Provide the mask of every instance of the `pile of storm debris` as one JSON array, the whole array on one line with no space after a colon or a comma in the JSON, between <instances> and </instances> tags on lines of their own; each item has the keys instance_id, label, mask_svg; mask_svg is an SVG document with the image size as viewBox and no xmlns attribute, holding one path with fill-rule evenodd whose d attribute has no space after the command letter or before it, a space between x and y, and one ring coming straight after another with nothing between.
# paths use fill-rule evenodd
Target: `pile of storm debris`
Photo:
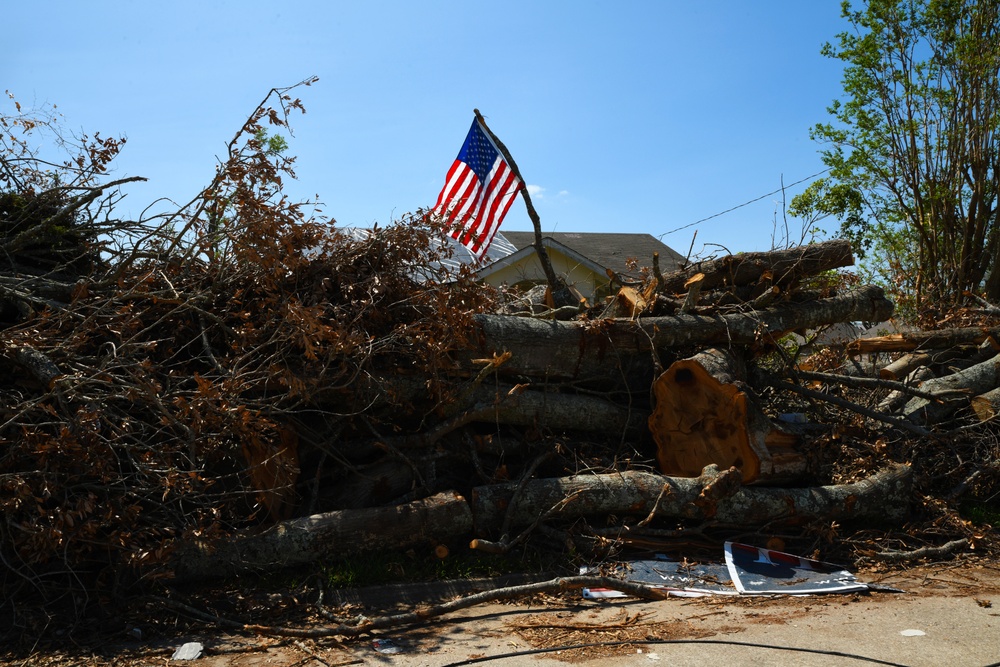
<instances>
[{"instance_id":1,"label":"pile of storm debris","mask_svg":"<svg viewBox=\"0 0 1000 667\"><path fill-rule=\"evenodd\" d=\"M283 126L283 116L261 106L235 138L213 182L187 205L142 221L115 218L122 183L95 184L117 148L106 140L89 145L75 178L46 188L44 169L28 160L5 159L0 270L0 439L0 572L6 606L26 598L54 603L76 591L121 592L138 583L194 580L310 563L322 558L391 549L508 551L531 542L591 553L695 540L723 542L729 530L803 540L802 554L850 544L855 556L900 557L977 546L984 533L952 511L963 497L989 498L1000 480L991 417L998 408L995 330L988 327L905 333L819 347L815 338L833 324L887 322L894 310L881 288L857 284L839 270L854 263L849 242L840 240L699 261L665 275L651 256L640 279L618 283L607 303L589 303L562 283L515 295L478 284L470 270L446 271L444 232L422 214L362 236L341 233L280 196L280 177L291 165L266 148L265 122ZM838 541L838 525L874 530L864 539ZM281 94L284 112L298 104Z\"/></svg>"},{"instance_id":2,"label":"pile of storm debris","mask_svg":"<svg viewBox=\"0 0 1000 667\"><path fill-rule=\"evenodd\" d=\"M901 378L888 375L914 359L858 347L896 338L857 340L802 357L811 340L832 324L887 321L894 308L878 287L849 285L833 270L853 263L849 242L837 240L770 252L744 254L695 263L667 276L656 270L656 257L640 282L624 286L606 303L590 305L566 285L544 286L519 297L500 298L493 312L475 312L433 377L393 370L394 378L379 377L379 391L395 398L390 407L419 417L419 425L398 412L390 419L363 418L369 433L340 430L338 440L299 446L295 454L301 474L295 494L259 496L271 510L291 496L299 516L263 530L243 531L223 541L192 541L180 546L171 564L173 577L200 578L366 551L436 546L441 553L471 534L471 549L503 553L535 536L590 554L625 544L663 547L663 539L690 537L709 525L726 527L829 526L844 523L902 527L913 510L913 442L941 443L943 435L931 430L930 409L949 404L952 415L973 396L967 391L916 382L927 370ZM982 330L971 347L952 346L947 365L919 358L954 381L981 367L990 332ZM966 466L965 486L984 473L995 475L985 455L982 466ZM930 552L879 550L887 560ZM943 541L947 551L970 545L967 538Z\"/></svg>"}]
</instances>

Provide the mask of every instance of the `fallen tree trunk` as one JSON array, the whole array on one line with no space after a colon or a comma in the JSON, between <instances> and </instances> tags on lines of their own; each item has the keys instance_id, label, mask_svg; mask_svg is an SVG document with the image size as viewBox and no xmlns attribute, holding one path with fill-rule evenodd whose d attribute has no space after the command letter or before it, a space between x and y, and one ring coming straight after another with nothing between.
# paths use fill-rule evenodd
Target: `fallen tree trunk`
<instances>
[{"instance_id":1,"label":"fallen tree trunk","mask_svg":"<svg viewBox=\"0 0 1000 667\"><path fill-rule=\"evenodd\" d=\"M705 274L700 288L707 291L722 286L745 285L755 283L770 272L773 285L784 286L808 276L815 275L827 270L854 265L854 259L849 240L833 240L824 242L782 250L746 253L694 263L683 270L663 275L664 282L660 290L675 293L687 292L685 283L699 273Z\"/></svg>"},{"instance_id":2,"label":"fallen tree trunk","mask_svg":"<svg viewBox=\"0 0 1000 667\"><path fill-rule=\"evenodd\" d=\"M783 521L838 520L901 521L908 512L912 472L908 465L898 465L856 483L806 488L740 487L730 496L705 504L703 493L715 479L711 474L696 478L680 478L635 471L601 475L583 475L552 479L532 480L521 489L509 518L511 527L530 525L538 516L551 512L552 519L574 519L587 516L630 515L645 517L656 509L656 516L700 520L712 518L720 522L748 526ZM489 534L503 523L515 491L516 484L478 486L473 490L472 503L476 532L482 535Z\"/></svg>"},{"instance_id":3,"label":"fallen tree trunk","mask_svg":"<svg viewBox=\"0 0 1000 667\"><path fill-rule=\"evenodd\" d=\"M645 422L648 417L648 410L631 409L597 396L536 390L529 387L519 391L515 386L500 384L499 390L482 388L476 392L477 401L474 421L520 426L535 426L557 431L583 431L612 436L627 435L633 438L645 431Z\"/></svg>"},{"instance_id":4,"label":"fallen tree trunk","mask_svg":"<svg viewBox=\"0 0 1000 667\"><path fill-rule=\"evenodd\" d=\"M1000 354L993 358L947 376L928 380L920 384L921 391L936 395L936 399L932 400L922 397L916 397L906 403L902 410L902 415L913 423L923 425L939 423L953 414L960 408L968 404L972 397L980 395L1000 386Z\"/></svg>"},{"instance_id":5,"label":"fallen tree trunk","mask_svg":"<svg viewBox=\"0 0 1000 667\"><path fill-rule=\"evenodd\" d=\"M654 383L655 406L649 420L649 429L657 445L660 470L667 475L697 477L707 465L716 464L721 468L738 467L745 483L767 480L790 479L806 471L805 457L793 450L797 437L780 430L768 419L754 399L737 385L745 380L744 362L731 350L711 348L692 357L675 362ZM778 455L772 456L772 447Z\"/></svg>"},{"instance_id":6,"label":"fallen tree trunk","mask_svg":"<svg viewBox=\"0 0 1000 667\"><path fill-rule=\"evenodd\" d=\"M713 315L676 314L637 320L605 320L564 322L496 315L477 315L478 347L458 353L467 363L476 358L488 357L510 350L515 354L497 371L502 374L517 374L554 380L567 379L600 380L606 384L610 378L623 377L640 386L653 380L650 359L652 350L694 344L751 344L762 339L777 338L793 329L812 328L844 321L880 321L892 316L893 306L880 287L866 286L840 295L802 303L781 303L762 311Z\"/></svg>"},{"instance_id":7,"label":"fallen tree trunk","mask_svg":"<svg viewBox=\"0 0 1000 667\"><path fill-rule=\"evenodd\" d=\"M222 577L249 572L271 571L280 568L315 562L320 559L376 551L382 549L401 549L422 544L435 545L446 539L468 534L472 528L472 515L467 501L455 492L443 492L425 499L397 506L346 510L315 515L282 522L262 532L206 542L199 541L181 546L174 554L169 564L174 580L183 581Z\"/></svg>"},{"instance_id":8,"label":"fallen tree trunk","mask_svg":"<svg viewBox=\"0 0 1000 667\"><path fill-rule=\"evenodd\" d=\"M608 436L640 437L647 432L646 423L649 410L629 407L600 396L536 389L530 384L492 383L488 386L484 385L469 390L466 394L451 400L438 410L439 423L421 434L388 439L392 445L404 449L433 445L446 435L463 426L476 422L525 427L537 427L557 431L582 431ZM352 441L348 458L368 456L374 451L372 446ZM414 403L426 389L421 385L411 390Z\"/></svg>"},{"instance_id":9,"label":"fallen tree trunk","mask_svg":"<svg viewBox=\"0 0 1000 667\"><path fill-rule=\"evenodd\" d=\"M940 330L900 333L877 337L857 339L847 344L846 351L850 354L870 354L880 352L909 352L915 350L943 349L964 345L978 345L990 339L996 340L1000 339L1000 328L973 327ZM1000 345L994 344L994 348L1000 348Z\"/></svg>"}]
</instances>

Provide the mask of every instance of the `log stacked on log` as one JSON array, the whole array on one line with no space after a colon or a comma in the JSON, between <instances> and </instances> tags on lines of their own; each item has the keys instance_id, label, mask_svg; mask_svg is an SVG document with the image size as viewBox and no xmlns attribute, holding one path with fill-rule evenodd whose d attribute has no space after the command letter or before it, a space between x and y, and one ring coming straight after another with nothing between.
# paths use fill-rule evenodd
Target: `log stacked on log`
<instances>
[{"instance_id":1,"label":"log stacked on log","mask_svg":"<svg viewBox=\"0 0 1000 667\"><path fill-rule=\"evenodd\" d=\"M474 350L459 351L460 360L467 362L507 351L517 352L499 371L504 375L521 375L543 379L581 382L596 381L602 386L625 380L634 391L648 390L655 369L650 357L661 350L670 351L689 346L731 345L744 346L773 344L790 331L818 328L840 322L886 320L892 315L893 305L878 287L866 286L840 293L834 293L802 302L780 301L763 310L707 308L695 314L653 315L636 319L615 319L554 321L486 314L476 316L478 345Z\"/></svg>"},{"instance_id":2,"label":"log stacked on log","mask_svg":"<svg viewBox=\"0 0 1000 667\"><path fill-rule=\"evenodd\" d=\"M777 521L902 517L907 511L909 469L893 469L859 486L771 490L765 484L806 480L806 458L798 448L801 437L779 425L762 402L748 371L790 331L816 328L840 322L885 320L894 308L878 287L806 292L798 286L813 274L853 262L847 242L836 241L807 247L724 259L620 289L608 306L570 318L554 317L550 306L521 309L518 315L476 314L470 344L454 351L456 387L449 402L434 409L437 420L412 436L386 437L344 455L360 463L338 478L337 491L320 496L330 505L315 525L333 525L367 515L380 523L371 502L384 502L386 489L401 495L408 484L422 492L457 492L440 486L455 477L442 471L457 462L450 449L430 457L423 453L465 434L477 477L493 485L459 488L457 493L469 496L478 535L473 547L502 552L513 544L511 530L544 521L608 514L720 520L748 525ZM533 449L502 433L485 434L484 424L492 430L518 428L629 441L640 447L649 440L663 476L627 470L606 475L537 478L550 456L541 456L521 474L521 482L495 483L509 476L514 459ZM235 556L187 549L187 564L175 571L190 576L234 569ZM424 398L423 383L387 378L380 380L416 405ZM279 534L271 530L263 536L241 539L233 554L248 548L272 551ZM466 524L450 520L438 539L463 533ZM481 538L489 535L502 537L496 544ZM339 551L324 537L327 550ZM378 450L388 455L371 460Z\"/></svg>"},{"instance_id":3,"label":"log stacked on log","mask_svg":"<svg viewBox=\"0 0 1000 667\"><path fill-rule=\"evenodd\" d=\"M858 338L844 346L849 357L842 370L853 378L832 375L821 379L838 383L855 384L865 375L869 376L867 387L887 389L887 393L877 405L877 412L888 420L898 418L920 427L938 426L962 414L987 422L1000 414L1000 354L1000 327L978 326L912 331ZM812 364L807 360L801 367L808 367Z\"/></svg>"},{"instance_id":4,"label":"log stacked on log","mask_svg":"<svg viewBox=\"0 0 1000 667\"><path fill-rule=\"evenodd\" d=\"M299 266L286 283L299 291L296 302L260 319L245 303L286 304L274 297L285 285L248 296L246 285L270 285L251 264L227 297L185 293L213 283L202 266L152 272L140 291L89 291L86 313L121 313L135 334L112 347L45 345L45 334L8 348L7 369L20 368L46 406L31 418L44 425L64 407L73 426L64 430L116 451L114 461L136 461L153 488L128 493L173 504L147 507L143 515L157 519L142 550L142 569L194 577L312 560L318 555L423 544L472 531L460 507L474 508L477 533L500 537L499 551L511 547L524 512L535 522L601 513L724 520L743 523L864 517L871 507L842 499L821 507L808 499L841 496L815 487L803 449L809 441L776 421L777 410L765 400L760 361L774 356L777 372L787 374L787 363L774 355L787 333L845 322L886 320L894 308L879 287L841 289L808 280L852 261L849 243L839 241L705 262L625 287L606 304L560 308L547 291L510 309L451 310L476 301L475 285L463 284L450 296L440 282L426 287L385 265L385 248L406 249L407 239L394 239L335 251L314 283L312 265ZM610 478L631 480L654 461L662 474L649 477L644 501L616 492ZM224 514L236 541L190 543L167 536L228 534L218 517ZM187 495L211 487L225 510L190 502ZM52 327L53 340L87 341L67 334L79 319L66 315L64 328ZM883 499L897 516L906 512L905 495L894 491ZM572 477L582 488L559 486L583 462L598 475ZM804 485L772 495L767 483ZM98 411L100 391L110 391L108 412ZM537 483L562 490L534 497ZM121 504L108 486L106 505ZM151 452L171 459L147 464ZM127 437L109 440L126 425ZM606 494L603 504L583 499Z\"/></svg>"},{"instance_id":5,"label":"log stacked on log","mask_svg":"<svg viewBox=\"0 0 1000 667\"><path fill-rule=\"evenodd\" d=\"M485 357L514 352L497 373L536 386L558 383L620 392L635 407L637 396L652 391L648 422L662 473L697 477L706 465L738 466L746 483L787 481L806 472L805 457L794 449L797 438L770 421L747 384L745 367L790 331L817 328L841 322L886 320L894 308L877 287L863 287L843 292L812 293L796 290L797 285L812 274L854 262L848 244L840 240L770 253L757 253L697 265L699 270L688 269L655 278L643 287L624 286L612 300L613 318L554 321L483 314L476 317L479 346L459 358ZM690 358L678 358L678 351L695 346L704 350ZM742 292L750 301L741 301L736 292ZM670 295L672 287L684 292Z\"/></svg>"},{"instance_id":6,"label":"log stacked on log","mask_svg":"<svg viewBox=\"0 0 1000 667\"><path fill-rule=\"evenodd\" d=\"M553 521L608 514L718 520L749 525L765 522L901 518L908 508L909 468L894 468L856 486L771 489L766 484L806 481L808 471L800 434L782 426L760 396L758 359L774 350L781 337L794 330L813 329L840 322L885 320L893 308L878 287L809 291L798 288L815 271L825 271L852 261L848 244L837 242L698 265L700 270L663 275L646 284L625 286L600 313L616 317L553 317L551 308L523 309L519 315L476 314L470 344L454 351L456 387L449 402L434 408L436 420L414 435L385 437L345 455L359 464L337 479L337 493L320 494L320 509L334 512L315 524L339 526L341 519L378 515L372 504L387 501L386 492L406 499L405 488L469 496L480 548L501 552L513 544L512 530ZM481 427L527 429L623 440L651 448L663 476L626 470L607 475L560 476L557 468L545 468L551 456L542 456L520 473L521 481L496 484L516 470L516 460L534 449L502 432L487 435ZM443 470L457 463L451 447L463 433L479 480L492 483L475 487L442 487L456 478ZM177 570L191 576L233 568L234 557L186 550L191 564ZM424 399L423 383L387 377L381 381L416 405ZM265 536L242 539L240 548L268 549L280 533L269 532ZM435 539L458 536L466 524L449 520ZM424 452L433 446L441 453L428 457ZM337 552L330 541L323 541L328 552ZM488 542L484 536L500 536L500 542Z\"/></svg>"}]
</instances>

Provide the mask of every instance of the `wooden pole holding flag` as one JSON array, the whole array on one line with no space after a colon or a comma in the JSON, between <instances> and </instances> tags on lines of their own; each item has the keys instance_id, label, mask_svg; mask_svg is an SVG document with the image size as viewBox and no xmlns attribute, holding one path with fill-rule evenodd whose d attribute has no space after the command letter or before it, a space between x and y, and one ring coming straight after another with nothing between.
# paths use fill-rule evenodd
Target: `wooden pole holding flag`
<instances>
[{"instance_id":1,"label":"wooden pole holding flag","mask_svg":"<svg viewBox=\"0 0 1000 667\"><path fill-rule=\"evenodd\" d=\"M540 219L534 207L527 189L526 183L510 153L504 144L489 128L479 110L474 108L474 113L478 121L493 141L510 168L525 186L521 188L520 192L525 202L528 214L533 224L535 233L535 241L534 246L547 280L553 292L565 288L565 283L556 275L542 241Z\"/></svg>"}]
</instances>

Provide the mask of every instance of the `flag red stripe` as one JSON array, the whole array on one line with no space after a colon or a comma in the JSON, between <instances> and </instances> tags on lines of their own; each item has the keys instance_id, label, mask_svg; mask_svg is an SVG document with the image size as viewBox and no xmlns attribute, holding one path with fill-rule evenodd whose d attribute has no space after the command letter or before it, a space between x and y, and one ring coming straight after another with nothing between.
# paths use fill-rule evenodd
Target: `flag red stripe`
<instances>
[{"instance_id":1,"label":"flag red stripe","mask_svg":"<svg viewBox=\"0 0 1000 667\"><path fill-rule=\"evenodd\" d=\"M477 200L480 195L480 182L470 168L464 175L465 179L465 188L456 187L453 199L453 207L447 217L455 228L453 238L460 239L470 220L474 221Z\"/></svg>"},{"instance_id":2,"label":"flag red stripe","mask_svg":"<svg viewBox=\"0 0 1000 667\"><path fill-rule=\"evenodd\" d=\"M491 180L490 189L491 194L489 202L484 202L484 206L489 203L488 213L483 217L485 223L481 232L476 238L472 249L474 253L478 253L481 247L488 247L496 233L500 222L513 202L514 197L520 189L520 184L515 182L517 178L505 163L501 163L494 176Z\"/></svg>"},{"instance_id":3,"label":"flag red stripe","mask_svg":"<svg viewBox=\"0 0 1000 667\"><path fill-rule=\"evenodd\" d=\"M448 197L446 196L449 191L452 181L458 171L465 167L464 163L458 160L454 161L447 174L445 185L440 193L436 204L433 210L436 212L440 212L439 210L446 201Z\"/></svg>"},{"instance_id":4,"label":"flag red stripe","mask_svg":"<svg viewBox=\"0 0 1000 667\"><path fill-rule=\"evenodd\" d=\"M495 143L484 131L479 122L474 123L461 152L448 171L445 183L431 212L444 219L451 227L450 235L468 248L477 259L481 259L488 249L513 201L523 184L496 148ZM472 167L462 160L469 157L479 174L488 165L479 161L487 156L496 158L482 183Z\"/></svg>"},{"instance_id":5,"label":"flag red stripe","mask_svg":"<svg viewBox=\"0 0 1000 667\"><path fill-rule=\"evenodd\" d=\"M470 183L476 180L472 171L462 162L456 160L449 172L448 178L439 198L434 210L438 214L450 219L457 213L456 209L460 208L463 198L463 191L468 191Z\"/></svg>"}]
</instances>

